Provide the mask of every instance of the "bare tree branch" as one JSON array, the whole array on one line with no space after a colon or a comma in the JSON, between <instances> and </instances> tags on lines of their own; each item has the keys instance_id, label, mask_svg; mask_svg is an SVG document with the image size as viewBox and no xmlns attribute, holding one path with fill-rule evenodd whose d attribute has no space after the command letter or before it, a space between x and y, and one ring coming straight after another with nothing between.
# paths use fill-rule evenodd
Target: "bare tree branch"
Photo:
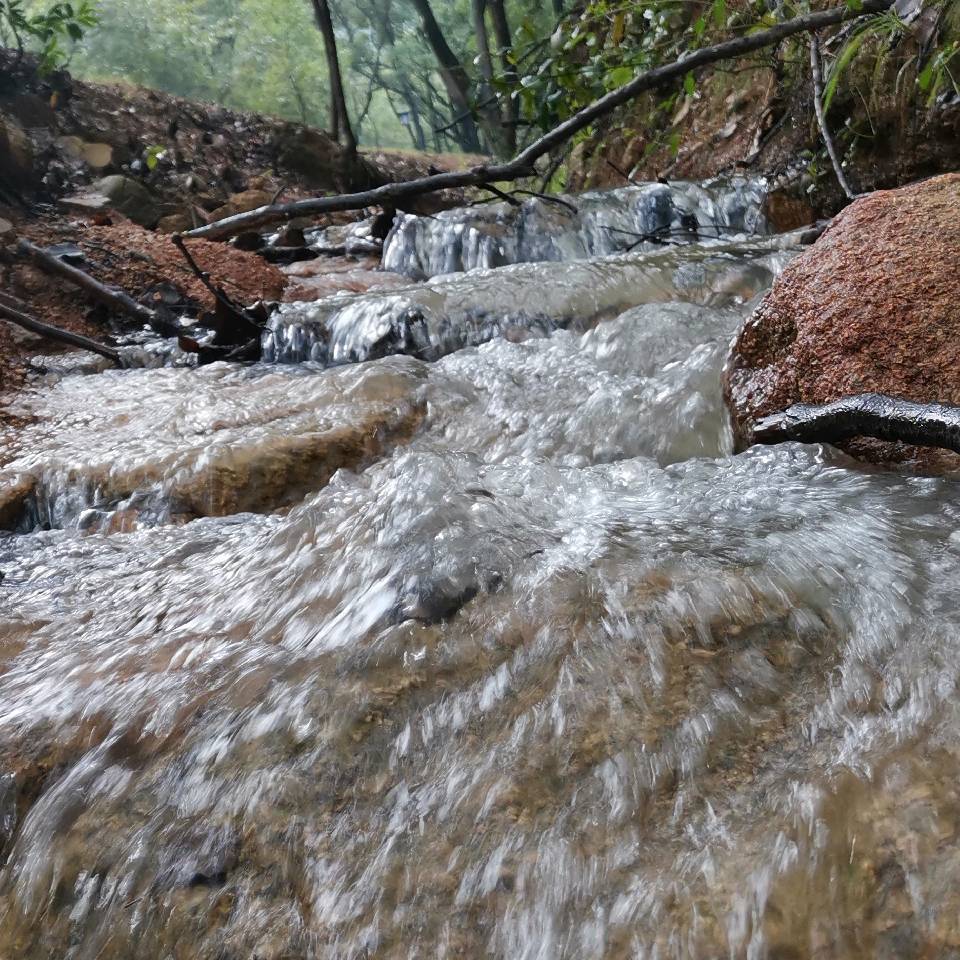
<instances>
[{"instance_id":1,"label":"bare tree branch","mask_svg":"<svg viewBox=\"0 0 960 960\"><path fill-rule=\"evenodd\" d=\"M81 270L56 257L25 239L20 239L17 248L19 252L30 257L45 271L62 277L79 287L113 310L131 317L139 322L149 326L164 337L176 336L181 332L155 311L139 303L123 291L108 287Z\"/></svg>"},{"instance_id":2,"label":"bare tree branch","mask_svg":"<svg viewBox=\"0 0 960 960\"><path fill-rule=\"evenodd\" d=\"M823 87L822 70L819 41L816 31L811 31L810 40L810 60L813 83L814 110L820 131L838 182L848 199L853 200L857 195L852 189L844 173L834 141L827 125L823 105Z\"/></svg>"},{"instance_id":3,"label":"bare tree branch","mask_svg":"<svg viewBox=\"0 0 960 960\"><path fill-rule=\"evenodd\" d=\"M806 14L770 28L697 50L673 62L642 73L626 84L602 97L532 143L508 162L476 167L466 171L443 173L411 181L393 183L362 192L266 206L200 227L188 232L185 236L209 239L223 239L243 231L294 217L350 210L379 205L402 205L403 201L428 193L518 179L535 174L535 163L600 118L647 90L669 81L676 80L705 65L737 57L780 42L788 37L833 25L868 14L888 9L894 0L866 0L855 10L845 4L827 10Z\"/></svg>"},{"instance_id":4,"label":"bare tree branch","mask_svg":"<svg viewBox=\"0 0 960 960\"><path fill-rule=\"evenodd\" d=\"M16 308L12 304L13 298L0 294L0 318L43 337L104 356L118 366L122 363L119 351L91 339L42 322Z\"/></svg>"}]
</instances>

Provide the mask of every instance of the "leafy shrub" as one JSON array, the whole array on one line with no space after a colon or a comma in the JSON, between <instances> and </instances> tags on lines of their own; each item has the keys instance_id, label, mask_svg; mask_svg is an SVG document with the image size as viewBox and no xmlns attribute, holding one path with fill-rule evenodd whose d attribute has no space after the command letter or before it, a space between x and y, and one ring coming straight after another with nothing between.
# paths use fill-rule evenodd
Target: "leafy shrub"
<instances>
[{"instance_id":1,"label":"leafy shrub","mask_svg":"<svg viewBox=\"0 0 960 960\"><path fill-rule=\"evenodd\" d=\"M40 70L43 74L49 72L66 59L64 41L80 41L86 30L98 24L96 10L91 0L80 0L76 3L60 2L39 13L28 13L23 0L0 0L0 34L11 36L21 55L27 45L37 46Z\"/></svg>"}]
</instances>

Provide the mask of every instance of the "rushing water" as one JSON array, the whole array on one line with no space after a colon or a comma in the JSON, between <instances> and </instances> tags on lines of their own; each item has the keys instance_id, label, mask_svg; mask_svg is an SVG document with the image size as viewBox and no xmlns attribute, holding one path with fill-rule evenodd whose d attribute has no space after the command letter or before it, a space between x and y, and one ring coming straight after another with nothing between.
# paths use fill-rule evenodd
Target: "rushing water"
<instances>
[{"instance_id":1,"label":"rushing water","mask_svg":"<svg viewBox=\"0 0 960 960\"><path fill-rule=\"evenodd\" d=\"M0 498L19 496L21 533L0 540L0 958L22 958L496 958L951 957L960 946L960 699L960 514L953 482L866 470L832 449L786 445L732 456L719 376L731 336L790 253L754 241L709 257L697 248L571 265L565 285L551 263L457 277L402 293L452 328L470 324L474 304L494 322L458 340L425 333L431 359L398 353L328 369L329 353L301 363L124 370L56 378L20 403L38 418L4 452ZM323 316L392 312L394 293L321 304ZM581 287L609 270L606 292Z\"/></svg>"},{"instance_id":2,"label":"rushing water","mask_svg":"<svg viewBox=\"0 0 960 960\"><path fill-rule=\"evenodd\" d=\"M569 261L680 242L725 238L732 235L763 233L767 227L763 209L766 186L762 180L720 179L704 184L679 181L638 185L617 190L546 199L538 197L447 211L431 216L400 215L387 239L384 252L384 265L388 269L417 278L524 262Z\"/></svg>"}]
</instances>

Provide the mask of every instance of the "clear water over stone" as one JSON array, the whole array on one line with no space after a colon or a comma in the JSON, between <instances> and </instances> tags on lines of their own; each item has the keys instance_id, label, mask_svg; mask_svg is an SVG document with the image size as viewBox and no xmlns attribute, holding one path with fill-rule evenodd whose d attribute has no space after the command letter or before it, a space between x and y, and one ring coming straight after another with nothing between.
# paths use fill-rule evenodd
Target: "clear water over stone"
<instances>
[{"instance_id":1,"label":"clear water over stone","mask_svg":"<svg viewBox=\"0 0 960 960\"><path fill-rule=\"evenodd\" d=\"M127 371L66 378L20 401L38 417L2 450L0 493L26 478L50 528L0 536L0 957L87 960L142 958L633 958L952 957L960 943L960 532L956 481L881 474L826 448L788 445L733 456L718 384L728 342L750 307L747 290L730 297L723 270L703 279L717 296L647 298L533 338L496 338L435 359L396 355L327 370L321 363ZM164 511L187 488L222 510ZM348 460L330 431L375 439ZM61 491L92 488L97 523ZM663 291L675 290L676 260L659 261Z\"/></svg>"},{"instance_id":2,"label":"clear water over stone","mask_svg":"<svg viewBox=\"0 0 960 960\"><path fill-rule=\"evenodd\" d=\"M567 263L532 263L441 277L387 293L346 295L312 303L283 304L264 337L264 357L268 362L340 364L402 352L430 359L504 335L515 339L542 335L569 325L582 327L642 303L678 301L718 305L748 300L769 286L797 247L801 233L772 238L758 238L714 245L691 244L667 250L631 253Z\"/></svg>"},{"instance_id":3,"label":"clear water over stone","mask_svg":"<svg viewBox=\"0 0 960 960\"><path fill-rule=\"evenodd\" d=\"M577 196L516 198L513 204L502 202L445 211L429 216L400 215L385 243L384 268L419 279L438 275L524 262L570 261L681 242L730 238L739 234L760 234L768 227L762 210L767 188L764 181L732 177L702 184L689 182L647 183L617 190L592 192Z\"/></svg>"}]
</instances>

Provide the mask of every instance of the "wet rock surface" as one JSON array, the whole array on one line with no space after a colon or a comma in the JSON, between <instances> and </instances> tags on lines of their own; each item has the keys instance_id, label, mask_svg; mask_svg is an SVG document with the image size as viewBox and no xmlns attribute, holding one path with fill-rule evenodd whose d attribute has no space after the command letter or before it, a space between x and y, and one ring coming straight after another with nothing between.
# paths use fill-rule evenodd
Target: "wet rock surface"
<instances>
[{"instance_id":1,"label":"wet rock surface","mask_svg":"<svg viewBox=\"0 0 960 960\"><path fill-rule=\"evenodd\" d=\"M726 391L739 447L749 443L752 428L763 416L783 410L795 403L824 403L860 393L880 393L921 403L960 404L960 281L956 266L960 261L960 174L949 174L896 190L880 192L855 201L839 215L815 245L791 263L734 342L726 374ZM868 440L854 440L842 446L864 459L880 462L909 460L929 469L960 467L960 459L954 454Z\"/></svg>"},{"instance_id":2,"label":"wet rock surface","mask_svg":"<svg viewBox=\"0 0 960 960\"><path fill-rule=\"evenodd\" d=\"M12 528L24 513L28 499L33 493L36 481L28 476L16 475L11 473L6 476L0 476L0 530Z\"/></svg>"},{"instance_id":3,"label":"wet rock surface","mask_svg":"<svg viewBox=\"0 0 960 960\"><path fill-rule=\"evenodd\" d=\"M343 256L335 257L321 255L316 259L292 263L281 268L288 279L283 299L290 302L301 302L319 300L340 293L358 293L399 288L409 285L409 279L393 272L379 269L379 258L371 257L352 258Z\"/></svg>"},{"instance_id":4,"label":"wet rock surface","mask_svg":"<svg viewBox=\"0 0 960 960\"><path fill-rule=\"evenodd\" d=\"M141 524L280 509L323 487L338 469L356 469L392 445L410 437L423 414L416 396L417 372L404 367L378 371L345 370L323 379L288 371L250 373L218 364L202 370L184 369L135 370L65 378L55 389L20 400L35 422L21 430L16 442L21 453L0 471L0 528L68 525L88 532L130 530ZM95 412L90 407L93 393L96 397Z\"/></svg>"}]
</instances>

